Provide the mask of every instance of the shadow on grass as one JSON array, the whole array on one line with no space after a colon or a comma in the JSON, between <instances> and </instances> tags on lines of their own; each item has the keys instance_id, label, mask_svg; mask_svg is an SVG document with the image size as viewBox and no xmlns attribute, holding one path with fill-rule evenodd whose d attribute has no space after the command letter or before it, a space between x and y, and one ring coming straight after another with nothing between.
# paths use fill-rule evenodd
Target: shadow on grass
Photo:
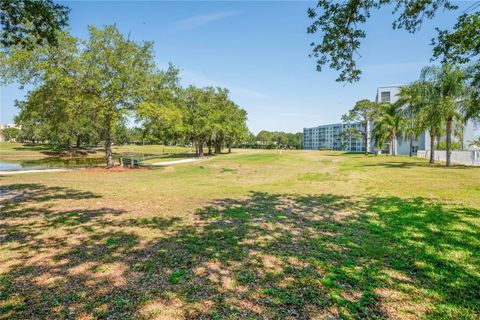
<instances>
[{"instance_id":1,"label":"shadow on grass","mask_svg":"<svg viewBox=\"0 0 480 320\"><path fill-rule=\"evenodd\" d=\"M358 156L358 157L362 156L365 158L366 158L364 152L362 151L349 151L331 150L315 150L318 151L333 152L331 153L325 154L324 156L332 157L345 156L345 155L352 156ZM373 157L374 155L375 154L369 153L368 157Z\"/></svg>"},{"instance_id":2,"label":"shadow on grass","mask_svg":"<svg viewBox=\"0 0 480 320\"><path fill-rule=\"evenodd\" d=\"M101 196L88 191L81 191L69 188L59 187L48 187L41 184L12 184L10 185L0 186L0 197L2 213L2 219L11 216L17 217L26 215L23 207L28 203L38 204L52 200L82 199L97 198ZM16 208L21 208L17 211L11 211Z\"/></svg>"},{"instance_id":3,"label":"shadow on grass","mask_svg":"<svg viewBox=\"0 0 480 320\"><path fill-rule=\"evenodd\" d=\"M457 164L453 164L453 165L447 168L444 164L438 163L431 164L425 161L426 162L411 161L414 159L410 158L410 161L392 160L387 162L367 164L362 165L366 167L371 167L394 168L403 169L407 168L426 167L447 169L471 169L476 167Z\"/></svg>"},{"instance_id":4,"label":"shadow on grass","mask_svg":"<svg viewBox=\"0 0 480 320\"><path fill-rule=\"evenodd\" d=\"M73 215L63 212L38 213L39 220L29 221L19 210L8 207L1 213L20 220L3 228L11 233L29 231L29 236L22 239L3 239L9 250L15 250L19 255L1 278L0 309L7 318L67 318L84 317L105 318L214 319L263 318L267 319L354 318L404 318L419 317L474 318L479 316L480 282L480 232L478 225L480 210L471 208L449 207L420 198L412 199L385 197L354 199L331 194L312 196L252 192L249 197L242 199L220 199L197 211L195 223L184 223L177 218L165 219L112 219L112 209L97 209L98 214L79 212ZM46 237L45 232L54 229L68 229L69 237ZM158 235L147 240L140 235L148 230Z\"/></svg>"}]
</instances>

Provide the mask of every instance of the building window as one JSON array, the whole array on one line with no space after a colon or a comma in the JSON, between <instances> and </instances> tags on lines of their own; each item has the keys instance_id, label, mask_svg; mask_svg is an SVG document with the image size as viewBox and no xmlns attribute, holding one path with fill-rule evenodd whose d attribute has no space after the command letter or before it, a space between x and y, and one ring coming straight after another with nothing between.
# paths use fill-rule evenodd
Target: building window
<instances>
[{"instance_id":1,"label":"building window","mask_svg":"<svg viewBox=\"0 0 480 320\"><path fill-rule=\"evenodd\" d=\"M381 92L381 102L390 102L390 92L388 91L386 92Z\"/></svg>"}]
</instances>

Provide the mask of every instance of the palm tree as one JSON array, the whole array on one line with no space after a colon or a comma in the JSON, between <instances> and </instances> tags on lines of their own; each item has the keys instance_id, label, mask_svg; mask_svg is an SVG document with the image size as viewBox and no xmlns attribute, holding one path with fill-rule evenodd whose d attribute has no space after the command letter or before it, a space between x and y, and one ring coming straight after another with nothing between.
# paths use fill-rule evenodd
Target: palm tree
<instances>
[{"instance_id":1,"label":"palm tree","mask_svg":"<svg viewBox=\"0 0 480 320\"><path fill-rule=\"evenodd\" d=\"M403 87L400 87L399 98L396 103L397 107L400 108L403 115L405 119L405 126L403 134L404 138L409 140L409 156L412 157L413 143L414 139L416 139L423 129L419 120L418 113L422 106L423 102L422 92L422 88L421 83L417 82L413 83Z\"/></svg>"},{"instance_id":2,"label":"palm tree","mask_svg":"<svg viewBox=\"0 0 480 320\"><path fill-rule=\"evenodd\" d=\"M426 81L416 81L407 86L400 88L399 99L396 104L401 107L406 118L407 126L405 130L405 135L411 139L411 145L412 143L412 137L417 136L423 131L428 130L430 139L430 163L434 163L435 142L435 138L442 133L443 118L437 111L436 107L438 98L433 83Z\"/></svg>"},{"instance_id":3,"label":"palm tree","mask_svg":"<svg viewBox=\"0 0 480 320\"><path fill-rule=\"evenodd\" d=\"M471 147L473 147L480 148L480 137L475 140L472 140L469 145Z\"/></svg>"},{"instance_id":4,"label":"palm tree","mask_svg":"<svg viewBox=\"0 0 480 320\"><path fill-rule=\"evenodd\" d=\"M388 139L388 132L381 126L375 126L375 124L372 130L372 138L374 142L375 154L376 155L381 151L384 145Z\"/></svg>"},{"instance_id":5,"label":"palm tree","mask_svg":"<svg viewBox=\"0 0 480 320\"><path fill-rule=\"evenodd\" d=\"M383 141L390 141L389 146L389 154L395 156L397 153L396 148L396 144L397 136L403 132L405 124L401 110L398 104L380 104L376 115L374 119L374 124L373 135L376 139L378 148L378 140Z\"/></svg>"},{"instance_id":6,"label":"palm tree","mask_svg":"<svg viewBox=\"0 0 480 320\"><path fill-rule=\"evenodd\" d=\"M441 134L443 124L444 126L443 119L440 114L436 112L435 103L432 103L432 100L428 101L428 95L426 95L425 102L422 107L419 111L418 116L420 127L425 130L428 130L430 139L430 154L429 163L433 164L435 161L435 139L440 131Z\"/></svg>"},{"instance_id":7,"label":"palm tree","mask_svg":"<svg viewBox=\"0 0 480 320\"><path fill-rule=\"evenodd\" d=\"M446 165L451 166L451 151L452 125L455 119L464 119L469 107L466 101L467 90L465 73L460 67L448 64L445 64L439 67L435 66L424 67L421 73L421 80L426 81L431 83L433 87L433 95L431 95L436 104L435 109L438 114L442 117L445 122L446 146Z\"/></svg>"}]
</instances>

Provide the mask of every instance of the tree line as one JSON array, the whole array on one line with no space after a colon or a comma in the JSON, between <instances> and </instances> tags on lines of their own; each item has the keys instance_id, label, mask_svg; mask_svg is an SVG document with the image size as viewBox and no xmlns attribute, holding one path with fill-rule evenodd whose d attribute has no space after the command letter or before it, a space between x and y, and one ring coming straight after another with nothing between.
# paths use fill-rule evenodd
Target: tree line
<instances>
[{"instance_id":1,"label":"tree line","mask_svg":"<svg viewBox=\"0 0 480 320\"><path fill-rule=\"evenodd\" d=\"M249 133L248 137L241 143L237 145L242 148L265 149L303 149L303 133L300 132L296 133L292 133L277 131L273 131L262 130L256 135L252 133Z\"/></svg>"},{"instance_id":2,"label":"tree line","mask_svg":"<svg viewBox=\"0 0 480 320\"><path fill-rule=\"evenodd\" d=\"M421 133L428 131L430 138L430 163L434 163L434 157L435 149L446 149L446 165L451 166L451 150L457 148L464 149L463 127L468 120L480 118L480 89L476 81L476 72L479 62L467 67L446 63L439 66L429 66L422 69L419 79L405 86L401 86L396 103L377 103L367 100L358 101L354 107L341 119L345 121L353 121L362 123L365 129L361 132L357 131L350 134L364 137L366 146L370 138L374 141L375 151L382 150L387 143L390 155L397 155L396 142L399 137L410 142L410 157L412 153L413 141L417 139ZM371 137L369 137L368 123L372 123ZM458 143L453 140L454 136L458 137ZM368 155L367 148L364 153Z\"/></svg>"},{"instance_id":3,"label":"tree line","mask_svg":"<svg viewBox=\"0 0 480 320\"><path fill-rule=\"evenodd\" d=\"M55 45L39 45L29 48L19 45L4 47L0 53L0 76L4 83L16 81L21 85L30 85L34 88L28 92L25 100L15 102L20 112L15 121L21 128L21 138L32 142L43 141L67 147L103 143L107 166L113 166L112 145L135 137L145 141L158 141L174 143L187 143L195 145L198 157L204 156L204 146L211 152L220 153L224 147L230 150L232 146L248 136L248 130L246 125L247 113L230 99L228 89L211 87L199 88L192 86L184 88L179 85L179 70L172 65L163 71L156 66L151 42L138 43L121 34L114 24L101 29L93 26L88 27L89 39L76 38L63 31L58 31L55 36ZM129 128L129 122L136 122L137 128Z\"/></svg>"}]
</instances>

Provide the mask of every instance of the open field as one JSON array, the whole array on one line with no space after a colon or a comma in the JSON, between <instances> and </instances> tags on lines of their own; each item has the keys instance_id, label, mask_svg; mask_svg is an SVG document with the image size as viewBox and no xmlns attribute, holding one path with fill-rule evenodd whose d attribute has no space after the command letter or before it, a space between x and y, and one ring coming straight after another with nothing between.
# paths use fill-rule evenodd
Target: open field
<instances>
[{"instance_id":1,"label":"open field","mask_svg":"<svg viewBox=\"0 0 480 320\"><path fill-rule=\"evenodd\" d=\"M235 150L233 154L217 156L197 162L162 168L113 171L101 169L52 173L38 173L1 177L2 201L0 220L0 319L62 318L159 319L338 319L342 318L399 319L480 319L480 168L431 166L424 160L405 157L367 157L339 152ZM135 152L152 153L148 147L135 147Z\"/></svg>"}]
</instances>

